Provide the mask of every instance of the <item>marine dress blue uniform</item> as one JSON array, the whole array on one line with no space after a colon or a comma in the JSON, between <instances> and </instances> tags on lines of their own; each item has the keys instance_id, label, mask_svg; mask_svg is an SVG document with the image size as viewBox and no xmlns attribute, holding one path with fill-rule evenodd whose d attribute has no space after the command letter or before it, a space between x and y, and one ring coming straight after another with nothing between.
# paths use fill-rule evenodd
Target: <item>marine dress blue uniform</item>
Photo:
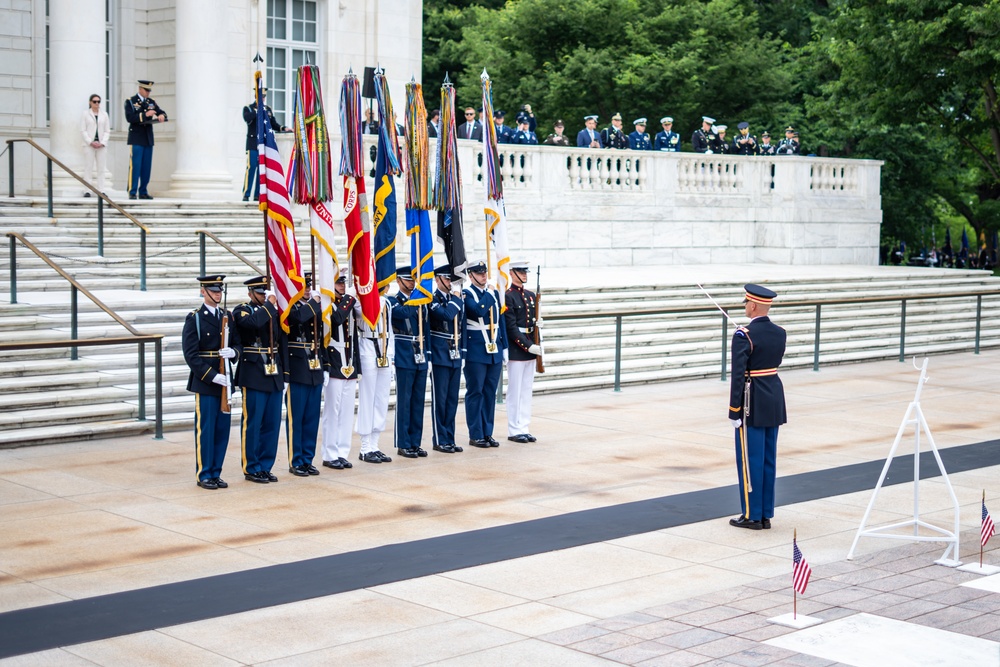
<instances>
[{"instance_id":1,"label":"marine dress blue uniform","mask_svg":"<svg viewBox=\"0 0 1000 667\"><path fill-rule=\"evenodd\" d=\"M462 367L465 354L464 346L465 312L463 300L454 294L435 289L433 301L429 306L430 320L430 333L432 392L433 446L435 450L449 453L462 452L462 448L456 445L455 430ZM449 277L454 281L450 264L435 268L435 274Z\"/></svg>"},{"instance_id":2,"label":"marine dress blue uniform","mask_svg":"<svg viewBox=\"0 0 1000 667\"><path fill-rule=\"evenodd\" d=\"M498 292L488 287L482 288L470 283L463 291L463 297L466 319L464 342L466 353L464 372L466 387L465 408L470 445L478 447L500 446L493 436L496 395L507 346L507 340ZM486 274L486 262L480 261L469 265L468 272Z\"/></svg>"},{"instance_id":3,"label":"marine dress blue uniform","mask_svg":"<svg viewBox=\"0 0 1000 667\"><path fill-rule=\"evenodd\" d=\"M731 345L732 357L731 391L728 416L734 425L739 421L735 436L737 469L742 515L730 521L731 525L753 529L768 528L774 513L774 489L776 473L776 447L779 427L786 422L786 407L782 382L777 373L786 347L786 332L765 315L753 318L746 327L739 327L733 336ZM776 293L759 285L747 284L745 288L747 301L769 305Z\"/></svg>"},{"instance_id":4,"label":"marine dress blue uniform","mask_svg":"<svg viewBox=\"0 0 1000 667\"><path fill-rule=\"evenodd\" d=\"M230 313L220 307L213 310L203 302L200 307L187 314L182 333L182 347L185 360L190 369L187 390L195 394L195 422L194 426L197 476L199 486L210 489L227 487L225 483L220 487L221 472L228 445L231 423L231 414L221 411L222 386L212 380L220 374L221 359L218 351L223 347L222 316L228 317L229 347L238 357L241 349L239 336ZM204 289L221 294L225 275L201 276L199 281Z\"/></svg>"},{"instance_id":5,"label":"marine dress blue uniform","mask_svg":"<svg viewBox=\"0 0 1000 667\"><path fill-rule=\"evenodd\" d=\"M289 331L288 340L289 381L286 393L286 437L288 449L289 472L296 476L318 475L319 471L311 464L315 456L320 417L320 410L324 379L322 343L315 343L317 330L322 337L322 306L320 302L311 298L297 301L291 308L288 318ZM307 272L306 279L308 285L311 276Z\"/></svg>"}]
</instances>

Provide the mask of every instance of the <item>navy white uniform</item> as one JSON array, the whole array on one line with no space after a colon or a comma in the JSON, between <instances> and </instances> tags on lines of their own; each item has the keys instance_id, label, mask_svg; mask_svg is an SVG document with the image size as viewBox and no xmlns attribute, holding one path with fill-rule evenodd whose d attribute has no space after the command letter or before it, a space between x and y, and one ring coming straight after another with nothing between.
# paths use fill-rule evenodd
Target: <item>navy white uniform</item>
<instances>
[{"instance_id":1,"label":"navy white uniform","mask_svg":"<svg viewBox=\"0 0 1000 667\"><path fill-rule=\"evenodd\" d=\"M315 455L324 378L322 346L316 342L316 332L322 338L322 304L311 298L298 300L291 308L288 317L289 332L288 339L289 381L286 393L286 436L290 472L295 475L318 474L312 464Z\"/></svg>"},{"instance_id":2,"label":"navy white uniform","mask_svg":"<svg viewBox=\"0 0 1000 667\"><path fill-rule=\"evenodd\" d=\"M782 382L777 374L786 347L786 332L765 316L753 318L748 325L737 329L731 342L732 364L731 385L728 418L742 421L735 434L736 457L742 514L741 521L758 522L772 518L774 513L774 489L776 473L776 446L779 426L786 422L786 407ZM746 285L747 299L767 303L774 297L774 292L756 285Z\"/></svg>"},{"instance_id":3,"label":"navy white uniform","mask_svg":"<svg viewBox=\"0 0 1000 667\"><path fill-rule=\"evenodd\" d=\"M240 346L239 337L231 314L221 308L211 308L204 303L199 307L186 315L182 333L182 347L185 360L190 370L186 389L195 394L195 420L194 429L197 479L199 483L219 480L228 445L231 425L231 414L221 412L222 386L212 381L220 372L220 361L219 350L223 347L222 324L223 315L228 316L229 346L239 356ZM224 276L211 276L218 279L217 284L221 287ZM206 287L214 281L202 280Z\"/></svg>"},{"instance_id":4,"label":"navy white uniform","mask_svg":"<svg viewBox=\"0 0 1000 667\"><path fill-rule=\"evenodd\" d=\"M257 137L257 119L258 113L257 102L255 101L243 107L242 115L247 128L246 144L247 160L243 190L243 200L247 201L252 196L255 201L259 198L259 180L258 176L259 160ZM271 107L265 105L266 118L275 133L284 130L274 117Z\"/></svg>"},{"instance_id":5,"label":"navy white uniform","mask_svg":"<svg viewBox=\"0 0 1000 667\"><path fill-rule=\"evenodd\" d=\"M464 344L465 316L464 301L457 296L437 289L429 306L432 392L433 440L434 449L462 451L456 444L455 429L462 367L465 354ZM437 268L435 274L450 274L450 266Z\"/></svg>"},{"instance_id":6,"label":"navy white uniform","mask_svg":"<svg viewBox=\"0 0 1000 667\"><path fill-rule=\"evenodd\" d=\"M466 318L466 329L464 339L466 354L464 373L466 385L465 409L467 425L471 444L480 447L492 445L498 446L493 436L496 394L507 347L506 334L498 292L490 288L482 289L471 283L462 291ZM468 266L470 272L478 266L485 270L485 262Z\"/></svg>"},{"instance_id":7,"label":"navy white uniform","mask_svg":"<svg viewBox=\"0 0 1000 667\"><path fill-rule=\"evenodd\" d=\"M395 341L396 398L396 445L398 450L408 450L413 453L421 452L422 433L427 377L429 368L428 361L430 357L428 325L429 315L426 304L413 305L409 302L424 295L415 289L409 297L400 292L392 298L391 320ZM398 275L409 275L409 269L405 267L396 271Z\"/></svg>"},{"instance_id":8,"label":"navy white uniform","mask_svg":"<svg viewBox=\"0 0 1000 667\"><path fill-rule=\"evenodd\" d=\"M153 99L136 94L124 102L125 119L129 124L127 143L130 147L130 157L128 183L128 192L131 199L140 198L151 198L148 193L148 185L151 175L151 169L154 141L153 126L161 121L157 118L162 114L167 121L167 115ZM153 81L138 81L139 85L148 93L151 88ZM155 115L151 117L146 116L146 111L154 111Z\"/></svg>"},{"instance_id":9,"label":"navy white uniform","mask_svg":"<svg viewBox=\"0 0 1000 667\"><path fill-rule=\"evenodd\" d=\"M243 407L241 433L243 470L246 478L257 477L256 481L277 481L270 472L275 460L281 420L282 397L285 383L289 380L287 342L279 320L277 307L266 300L262 306L248 302L237 307L233 314L243 347L236 373L236 381L243 391ZM253 289L266 289L267 280L263 276L246 282ZM275 372L271 374L266 371L269 364L273 364Z\"/></svg>"},{"instance_id":10,"label":"navy white uniform","mask_svg":"<svg viewBox=\"0 0 1000 667\"><path fill-rule=\"evenodd\" d=\"M324 404L322 420L323 461L325 466L337 469L352 467L350 456L356 390L361 366L354 310L356 300L352 295L344 294L332 306L330 316L330 339L325 349L324 366L329 378L324 390Z\"/></svg>"},{"instance_id":11,"label":"navy white uniform","mask_svg":"<svg viewBox=\"0 0 1000 667\"><path fill-rule=\"evenodd\" d=\"M394 338L390 320L391 302L384 296L380 296L380 311L373 330L364 321L359 301L354 303L354 318L357 328L359 355L361 363L357 419L355 429L361 438L359 458L374 463L392 459L383 454L379 457L379 436L385 430L394 359Z\"/></svg>"},{"instance_id":12,"label":"navy white uniform","mask_svg":"<svg viewBox=\"0 0 1000 667\"><path fill-rule=\"evenodd\" d=\"M509 344L507 407L508 431L508 440L534 442L534 437L529 434L533 384L537 355L528 350L535 344L534 339L537 316L537 303L535 293L520 286L512 285L507 291L505 297L506 310L504 315L506 334Z\"/></svg>"}]
</instances>

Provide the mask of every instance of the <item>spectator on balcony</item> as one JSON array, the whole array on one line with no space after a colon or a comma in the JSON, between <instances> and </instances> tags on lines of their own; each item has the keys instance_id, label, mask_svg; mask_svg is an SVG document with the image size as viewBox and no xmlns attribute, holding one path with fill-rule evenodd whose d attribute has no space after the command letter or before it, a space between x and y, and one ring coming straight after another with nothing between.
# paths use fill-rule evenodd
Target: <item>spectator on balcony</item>
<instances>
[{"instance_id":1,"label":"spectator on balcony","mask_svg":"<svg viewBox=\"0 0 1000 667\"><path fill-rule=\"evenodd\" d=\"M464 112L465 122L460 124L457 128L457 136L461 139L468 139L478 141L482 141L482 124L475 118L476 112L473 107L466 107Z\"/></svg>"},{"instance_id":2,"label":"spectator on balcony","mask_svg":"<svg viewBox=\"0 0 1000 667\"><path fill-rule=\"evenodd\" d=\"M732 148L731 145L726 138L727 126L725 125L717 125L713 127L715 139L710 144L711 148L710 153L721 154L726 154L730 153Z\"/></svg>"},{"instance_id":3,"label":"spectator on balcony","mask_svg":"<svg viewBox=\"0 0 1000 667\"><path fill-rule=\"evenodd\" d=\"M564 133L564 122L560 119L555 122L553 133L547 136L543 143L547 145L560 146L571 146L570 142L568 138Z\"/></svg>"},{"instance_id":4,"label":"spectator on balcony","mask_svg":"<svg viewBox=\"0 0 1000 667\"><path fill-rule=\"evenodd\" d=\"M379 122L373 118L373 112L371 108L365 110L364 115L363 134L377 135L379 131Z\"/></svg>"},{"instance_id":5,"label":"spectator on balcony","mask_svg":"<svg viewBox=\"0 0 1000 667\"><path fill-rule=\"evenodd\" d=\"M513 131L504 124L505 112L499 109L494 112L494 121L496 128L497 144L508 144L513 142Z\"/></svg>"},{"instance_id":6,"label":"spectator on balcony","mask_svg":"<svg viewBox=\"0 0 1000 667\"><path fill-rule=\"evenodd\" d=\"M591 148L603 148L601 135L596 130L598 115L585 116L585 128L578 133L577 138L577 146Z\"/></svg>"},{"instance_id":7,"label":"spectator on balcony","mask_svg":"<svg viewBox=\"0 0 1000 667\"><path fill-rule=\"evenodd\" d=\"M659 120L664 129L656 134L653 146L654 150L671 152L679 152L681 144L680 138L678 133L672 131L673 117L665 116Z\"/></svg>"},{"instance_id":8,"label":"spectator on balcony","mask_svg":"<svg viewBox=\"0 0 1000 667\"><path fill-rule=\"evenodd\" d=\"M437 138L440 124L440 109L433 109L428 119L428 138Z\"/></svg>"},{"instance_id":9,"label":"spectator on balcony","mask_svg":"<svg viewBox=\"0 0 1000 667\"><path fill-rule=\"evenodd\" d=\"M529 145L538 145L537 135L530 129L530 124L528 115L523 112L518 114L517 120L518 126L517 130L513 135L511 143Z\"/></svg>"},{"instance_id":10,"label":"spectator on balcony","mask_svg":"<svg viewBox=\"0 0 1000 667\"><path fill-rule=\"evenodd\" d=\"M633 150L653 150L651 141L649 135L645 132L647 119L643 117L633 121L635 130L628 135L629 148Z\"/></svg>"},{"instance_id":11,"label":"spectator on balcony","mask_svg":"<svg viewBox=\"0 0 1000 667\"><path fill-rule=\"evenodd\" d=\"M785 128L785 138L778 145L776 153L780 155L796 155L800 154L800 145L797 133L791 125Z\"/></svg>"},{"instance_id":12,"label":"spectator on balcony","mask_svg":"<svg viewBox=\"0 0 1000 667\"><path fill-rule=\"evenodd\" d=\"M537 131L537 122L532 110L530 104L523 104L520 111L518 115L519 117L522 113L527 116L528 120L529 128L531 132L536 133Z\"/></svg>"},{"instance_id":13,"label":"spectator on balcony","mask_svg":"<svg viewBox=\"0 0 1000 667\"><path fill-rule=\"evenodd\" d=\"M628 139L622 129L622 118L620 113L615 113L611 120L611 124L601 132L601 137L603 148L624 149L628 149L629 145Z\"/></svg>"},{"instance_id":14,"label":"spectator on balcony","mask_svg":"<svg viewBox=\"0 0 1000 667\"><path fill-rule=\"evenodd\" d=\"M758 154L758 144L756 138L749 133L749 123L745 121L738 123L738 129L739 133L734 139L731 148L732 153L740 155L754 155Z\"/></svg>"},{"instance_id":15,"label":"spectator on balcony","mask_svg":"<svg viewBox=\"0 0 1000 667\"><path fill-rule=\"evenodd\" d=\"M108 114L101 108L101 96L97 94L92 94L89 99L89 108L83 115L80 128L82 133L84 149L84 163L83 176L96 185L98 191L103 193L105 189L105 178L107 146L110 134L110 122ZM87 190L83 197L90 197L91 193Z\"/></svg>"},{"instance_id":16,"label":"spectator on balcony","mask_svg":"<svg viewBox=\"0 0 1000 667\"><path fill-rule=\"evenodd\" d=\"M758 147L760 155L775 155L776 151L776 146L770 143L770 134L766 131L761 134L761 142Z\"/></svg>"},{"instance_id":17,"label":"spectator on balcony","mask_svg":"<svg viewBox=\"0 0 1000 667\"><path fill-rule=\"evenodd\" d=\"M692 135L692 148L694 152L701 153L708 153L712 152L712 145L717 139L714 126L715 119L707 116L702 116L702 127L696 130Z\"/></svg>"}]
</instances>

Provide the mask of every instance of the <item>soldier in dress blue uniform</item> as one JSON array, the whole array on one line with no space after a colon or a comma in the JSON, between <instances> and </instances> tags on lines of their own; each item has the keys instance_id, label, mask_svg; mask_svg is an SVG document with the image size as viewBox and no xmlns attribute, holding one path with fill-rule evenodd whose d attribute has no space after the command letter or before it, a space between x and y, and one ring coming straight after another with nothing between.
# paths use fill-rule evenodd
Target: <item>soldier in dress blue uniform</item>
<instances>
[{"instance_id":1,"label":"soldier in dress blue uniform","mask_svg":"<svg viewBox=\"0 0 1000 667\"><path fill-rule=\"evenodd\" d=\"M529 117L525 112L520 112L517 117L518 130L513 134L512 143L516 144L533 145L538 145L537 135L530 129Z\"/></svg>"},{"instance_id":2,"label":"soldier in dress blue uniform","mask_svg":"<svg viewBox=\"0 0 1000 667\"><path fill-rule=\"evenodd\" d=\"M758 147L760 155L776 155L776 146L770 143L770 134L766 131L761 134L761 142Z\"/></svg>"},{"instance_id":3,"label":"soldier in dress blue uniform","mask_svg":"<svg viewBox=\"0 0 1000 667\"><path fill-rule=\"evenodd\" d=\"M247 127L246 145L247 161L243 191L243 202L249 201L251 193L255 201L259 199L259 183L258 172L259 164L257 128L257 118L258 112L257 101L255 100L243 107L242 115ZM266 117L274 132L288 132L288 128L280 125L274 117L272 109L265 104ZM262 88L262 93L266 100L267 88Z\"/></svg>"},{"instance_id":4,"label":"soldier in dress blue uniform","mask_svg":"<svg viewBox=\"0 0 1000 667\"><path fill-rule=\"evenodd\" d=\"M354 466L349 460L351 445L355 398L361 365L354 309L357 302L354 296L346 293L346 275L340 274L334 288L337 297L332 305L330 316L330 339L325 349L324 364L325 377L324 381L323 436L323 466L334 469L348 469Z\"/></svg>"},{"instance_id":5,"label":"soldier in dress blue uniform","mask_svg":"<svg viewBox=\"0 0 1000 667\"><path fill-rule=\"evenodd\" d=\"M470 283L463 291L463 297L466 319L464 346L466 350L466 360L464 371L466 386L465 408L470 445L482 448L500 446L493 436L496 394L503 365L507 360L507 338L502 314L500 297L495 285L488 279L486 261L479 260L470 264L467 269Z\"/></svg>"},{"instance_id":6,"label":"soldier in dress blue uniform","mask_svg":"<svg viewBox=\"0 0 1000 667\"><path fill-rule=\"evenodd\" d=\"M672 131L673 117L665 116L659 120L663 129L655 137L653 149L658 151L679 152L681 144L680 138L678 133Z\"/></svg>"},{"instance_id":7,"label":"soldier in dress blue uniform","mask_svg":"<svg viewBox=\"0 0 1000 667\"><path fill-rule=\"evenodd\" d=\"M497 144L506 144L513 143L513 133L512 129L504 125L505 111L497 109L494 113L494 123L496 127Z\"/></svg>"},{"instance_id":8,"label":"soldier in dress blue uniform","mask_svg":"<svg viewBox=\"0 0 1000 667\"><path fill-rule=\"evenodd\" d=\"M266 276L258 276L244 282L248 289L249 301L234 309L234 316L243 347L237 371L237 383L243 390L243 408L241 432L243 471L246 480L258 483L278 482L278 478L270 472L276 457L281 418L281 405L285 383L289 381L287 339L281 327L275 294L268 289L269 281Z\"/></svg>"},{"instance_id":9,"label":"soldier in dress blue uniform","mask_svg":"<svg viewBox=\"0 0 1000 667\"><path fill-rule=\"evenodd\" d=\"M538 306L535 293L525 288L524 284L528 277L529 263L521 261L510 263L511 284L505 295L505 326L507 339L510 345L508 367L509 374L507 400L508 440L519 443L536 442L537 438L529 432L533 384L537 358L543 354L543 347L535 342L534 337L540 322L538 318Z\"/></svg>"},{"instance_id":10,"label":"soldier in dress blue uniform","mask_svg":"<svg viewBox=\"0 0 1000 667\"><path fill-rule=\"evenodd\" d=\"M623 149L627 149L629 145L627 137L621 128L622 120L620 113L615 113L611 120L611 124L601 132L601 140L603 148Z\"/></svg>"},{"instance_id":11,"label":"soldier in dress blue uniform","mask_svg":"<svg viewBox=\"0 0 1000 667\"><path fill-rule=\"evenodd\" d=\"M735 430L736 458L742 512L740 517L730 520L730 525L753 530L769 529L774 512L774 488L776 473L776 448L779 426L786 422L786 407L782 382L777 374L785 350L786 331L769 320L768 312L776 293L759 285L747 284L745 288L745 315L751 319L747 326L738 328L731 339L732 367L730 399L728 416Z\"/></svg>"},{"instance_id":12,"label":"soldier in dress blue uniform","mask_svg":"<svg viewBox=\"0 0 1000 667\"><path fill-rule=\"evenodd\" d=\"M188 314L183 327L182 346L185 360L190 369L187 390L195 393L195 437L197 486L211 490L229 487L220 476L229 440L231 419L228 408L223 413L221 403L223 387L231 391L232 384L228 371L220 370L220 359L231 360L238 356L241 348L237 331L230 313L220 306L224 291L224 275L207 275L198 278L203 304ZM222 322L224 315L227 319L228 345L224 344Z\"/></svg>"},{"instance_id":13,"label":"soldier in dress blue uniform","mask_svg":"<svg viewBox=\"0 0 1000 667\"><path fill-rule=\"evenodd\" d=\"M779 155L796 155L800 154L800 144L798 138L798 134L791 125L785 128L785 138L779 143L775 152Z\"/></svg>"},{"instance_id":14,"label":"soldier in dress blue uniform","mask_svg":"<svg viewBox=\"0 0 1000 667\"><path fill-rule=\"evenodd\" d=\"M429 307L432 392L433 450L449 453L460 452L464 449L456 444L455 429L462 365L464 356L463 337L465 326L464 302L457 294L452 292L452 281L458 279L451 271L451 264L444 264L435 269L436 287L433 300Z\"/></svg>"},{"instance_id":15,"label":"soldier in dress blue uniform","mask_svg":"<svg viewBox=\"0 0 1000 667\"><path fill-rule=\"evenodd\" d=\"M717 139L714 126L715 119L707 116L702 116L702 127L694 131L692 135L692 151L699 153L711 153L713 144Z\"/></svg>"},{"instance_id":16,"label":"soldier in dress blue uniform","mask_svg":"<svg viewBox=\"0 0 1000 667\"><path fill-rule=\"evenodd\" d=\"M628 135L629 148L632 150L653 150L652 143L648 134L645 132L647 119L643 117L633 121L635 130Z\"/></svg>"},{"instance_id":17,"label":"soldier in dress blue uniform","mask_svg":"<svg viewBox=\"0 0 1000 667\"><path fill-rule=\"evenodd\" d=\"M740 155L755 155L759 153L758 147L758 143L755 137L749 133L749 123L745 121L738 123L738 133L732 143L731 152Z\"/></svg>"},{"instance_id":18,"label":"soldier in dress blue uniform","mask_svg":"<svg viewBox=\"0 0 1000 667\"><path fill-rule=\"evenodd\" d=\"M589 115L584 117L585 123L585 128L578 133L576 143L577 147L592 148L602 148L603 146L601 134L596 131L598 115Z\"/></svg>"},{"instance_id":19,"label":"soldier in dress blue uniform","mask_svg":"<svg viewBox=\"0 0 1000 667\"><path fill-rule=\"evenodd\" d=\"M289 326L288 343L289 379L286 394L286 439L288 450L289 473L301 477L320 474L312 464L315 454L320 417L320 409L324 379L322 339L322 309L320 292L312 290L307 299L300 299L291 307L287 321ZM311 290L312 273L305 273L306 289Z\"/></svg>"},{"instance_id":20,"label":"soldier in dress blue uniform","mask_svg":"<svg viewBox=\"0 0 1000 667\"><path fill-rule=\"evenodd\" d=\"M413 292L415 284L411 267L405 266L397 269L397 285L399 290L393 298L391 318L395 341L396 397L396 437L397 453L406 458L426 457L428 452L420 447L422 434L426 387L428 371L428 360L432 355L429 346L429 314L426 304L410 305L409 300L423 294Z\"/></svg>"},{"instance_id":21,"label":"soldier in dress blue uniform","mask_svg":"<svg viewBox=\"0 0 1000 667\"><path fill-rule=\"evenodd\" d=\"M126 120L129 124L127 143L130 147L130 161L128 181L129 199L154 199L149 194L147 189L150 178L154 141L153 124L167 122L167 115L149 95L154 82L147 80L138 80L139 89L138 93L125 101L124 107Z\"/></svg>"}]
</instances>

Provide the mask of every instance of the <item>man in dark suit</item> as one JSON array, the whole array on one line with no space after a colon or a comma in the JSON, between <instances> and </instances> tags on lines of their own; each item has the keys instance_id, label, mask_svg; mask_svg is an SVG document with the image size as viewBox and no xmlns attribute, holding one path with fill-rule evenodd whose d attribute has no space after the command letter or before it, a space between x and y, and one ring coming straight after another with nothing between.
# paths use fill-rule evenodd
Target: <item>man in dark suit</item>
<instances>
[{"instance_id":1,"label":"man in dark suit","mask_svg":"<svg viewBox=\"0 0 1000 667\"><path fill-rule=\"evenodd\" d=\"M736 457L741 508L741 517L729 520L732 526L754 530L769 529L774 512L774 488L776 472L776 446L779 427L786 422L786 408L782 382L777 374L785 350L786 331L769 320L768 313L776 292L758 285L746 284L745 289L745 315L751 319L746 327L738 327L732 338L732 373L728 417L735 430Z\"/></svg>"},{"instance_id":2,"label":"man in dark suit","mask_svg":"<svg viewBox=\"0 0 1000 667\"><path fill-rule=\"evenodd\" d=\"M427 452L420 447L422 434L428 364L428 358L432 356L429 348L428 323L429 317L426 304L412 305L409 301L422 293L414 294L415 283L411 266L397 268L397 284L399 291L392 299L391 318L395 342L396 394L396 437L397 453L406 458L427 457Z\"/></svg>"},{"instance_id":3,"label":"man in dark suit","mask_svg":"<svg viewBox=\"0 0 1000 667\"><path fill-rule=\"evenodd\" d=\"M602 148L603 146L601 135L596 130L598 115L589 115L584 117L585 123L585 128L578 133L576 147L595 148Z\"/></svg>"},{"instance_id":4,"label":"man in dark suit","mask_svg":"<svg viewBox=\"0 0 1000 667\"><path fill-rule=\"evenodd\" d=\"M185 360L190 370L187 389L195 394L195 437L197 486L210 490L229 487L220 476L229 440L231 421L228 405L222 408L222 388L230 392L227 400L231 399L231 382L228 370L222 371L221 359L228 361L237 357L241 349L239 337L230 313L220 306L224 291L224 275L210 275L198 277L203 303L187 315L182 331L182 347ZM223 317L227 319L228 342L223 334Z\"/></svg>"},{"instance_id":5,"label":"man in dark suit","mask_svg":"<svg viewBox=\"0 0 1000 667\"><path fill-rule=\"evenodd\" d=\"M458 138L463 139L469 139L477 141L482 141L482 125L475 117L477 112L471 107L467 107L464 112L465 122L458 125L456 129Z\"/></svg>"},{"instance_id":6,"label":"man in dark suit","mask_svg":"<svg viewBox=\"0 0 1000 667\"><path fill-rule=\"evenodd\" d=\"M464 353L462 338L465 325L464 303L452 290L452 281L459 278L451 273L451 264L444 264L435 269L436 288L432 302L429 306L432 392L433 449L446 453L463 452L463 447L456 445L455 430L459 392Z\"/></svg>"},{"instance_id":7,"label":"man in dark suit","mask_svg":"<svg viewBox=\"0 0 1000 667\"><path fill-rule=\"evenodd\" d=\"M242 201L247 202L252 194L254 201L259 200L259 183L258 172L259 164L257 126L258 107L256 99L249 104L243 107L242 115L247 127L246 145L247 159ZM288 128L279 124L275 118L271 108L266 103L264 107L267 119L274 132L288 132ZM267 88L262 88L263 95L266 101Z\"/></svg>"},{"instance_id":8,"label":"man in dark suit","mask_svg":"<svg viewBox=\"0 0 1000 667\"><path fill-rule=\"evenodd\" d=\"M437 138L440 124L440 109L433 109L429 114L427 124L428 138Z\"/></svg>"},{"instance_id":9,"label":"man in dark suit","mask_svg":"<svg viewBox=\"0 0 1000 667\"><path fill-rule=\"evenodd\" d=\"M167 122L167 115L149 95L154 82L147 80L138 80L139 89L138 93L125 101L125 117L129 125L127 143L130 147L130 161L128 181L129 199L154 199L148 193L147 187L151 176L151 167L154 141L153 124Z\"/></svg>"}]
</instances>

